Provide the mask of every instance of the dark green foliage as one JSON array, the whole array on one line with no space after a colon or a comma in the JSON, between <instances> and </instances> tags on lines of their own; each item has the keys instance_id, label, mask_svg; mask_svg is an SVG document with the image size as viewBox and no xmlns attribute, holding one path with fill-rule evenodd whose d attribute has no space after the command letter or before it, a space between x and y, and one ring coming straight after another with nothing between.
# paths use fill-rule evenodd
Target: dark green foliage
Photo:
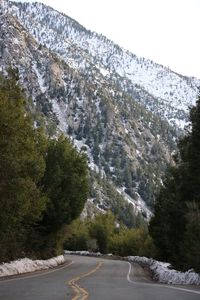
<instances>
[{"instance_id":1,"label":"dark green foliage","mask_svg":"<svg viewBox=\"0 0 200 300\"><path fill-rule=\"evenodd\" d=\"M155 243L159 251L160 257L161 258L168 261L170 257L173 261L174 264L177 259L177 252L180 256L180 242L183 236L184 229L185 223L184 217L185 211L185 205L183 201L178 197L178 190L180 186L180 177L176 169L172 168L169 172L164 186L161 190L155 206L155 215L152 219L150 223L150 231L155 241Z\"/></svg>"},{"instance_id":2,"label":"dark green foliage","mask_svg":"<svg viewBox=\"0 0 200 300\"><path fill-rule=\"evenodd\" d=\"M44 192L48 195L49 201L44 216L43 221L46 228L55 229L63 224L69 224L71 221L79 216L84 206L84 204L87 198L88 189L87 182L87 165L85 157L81 154L77 152L68 139L61 135L58 140L51 140L48 147L46 159L46 168L42 183Z\"/></svg>"},{"instance_id":3,"label":"dark green foliage","mask_svg":"<svg viewBox=\"0 0 200 300\"><path fill-rule=\"evenodd\" d=\"M68 139L61 135L57 140L49 140L47 152L45 159L46 165L45 172L40 184L44 193L47 195L48 199L47 205L40 222L35 225L35 238L37 241L36 245L32 244L31 248L35 250L42 257L58 255L61 251L64 240L64 234L66 225L71 223L74 219L78 217L82 211L87 198L88 190L87 165L85 156L77 152Z\"/></svg>"},{"instance_id":4,"label":"dark green foliage","mask_svg":"<svg viewBox=\"0 0 200 300\"><path fill-rule=\"evenodd\" d=\"M151 220L149 229L152 236L158 249L160 258L170 261L176 266L183 269L193 268L199 272L200 268L199 252L200 246L199 242L200 238L200 217L199 213L200 201L200 100L198 100L196 107L192 108L190 115L191 127L191 131L179 143L179 152L176 158L176 166L170 169L158 198L155 207L155 215Z\"/></svg>"},{"instance_id":5,"label":"dark green foliage","mask_svg":"<svg viewBox=\"0 0 200 300\"><path fill-rule=\"evenodd\" d=\"M30 116L28 104L17 82L17 72L9 70L7 79L0 77L0 261L5 261L20 257L25 254L40 257L45 257L60 253L63 248L63 239L66 225L79 216L82 210L87 197L88 186L87 181L87 165L85 157L74 149L68 139L61 136L57 139L48 140L41 128L34 127L34 122Z\"/></svg>"},{"instance_id":6,"label":"dark green foliage","mask_svg":"<svg viewBox=\"0 0 200 300\"><path fill-rule=\"evenodd\" d=\"M194 267L196 271L200 273L200 257L199 253L200 245L200 212L199 207L195 202L189 204L187 216L187 222L186 229L184 233L182 245L181 249L183 249L182 254L187 267L189 268L193 268Z\"/></svg>"},{"instance_id":7,"label":"dark green foliage","mask_svg":"<svg viewBox=\"0 0 200 300\"><path fill-rule=\"evenodd\" d=\"M17 75L13 70L9 70L9 80L0 76L0 244L0 260L9 259L19 255L23 247L23 242L22 238L27 232L25 228L28 227L39 219L43 210L45 209L46 201L46 197L37 186L44 172L45 166L44 158L45 148L45 140L40 130L33 128L33 123L30 117L24 108L25 104L24 97L20 88L16 83Z\"/></svg>"}]
</instances>

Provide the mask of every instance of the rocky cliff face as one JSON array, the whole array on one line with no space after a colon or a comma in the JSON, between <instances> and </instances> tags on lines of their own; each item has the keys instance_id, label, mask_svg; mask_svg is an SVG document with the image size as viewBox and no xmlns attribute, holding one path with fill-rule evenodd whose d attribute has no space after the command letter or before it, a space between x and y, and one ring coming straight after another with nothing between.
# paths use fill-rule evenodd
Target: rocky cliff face
<instances>
[{"instance_id":1,"label":"rocky cliff face","mask_svg":"<svg viewBox=\"0 0 200 300\"><path fill-rule=\"evenodd\" d=\"M88 163L91 170L91 192L87 207L124 212L124 219L132 211L140 211L148 217L156 194L159 189L166 166L172 162L171 153L176 148L175 141L179 131L169 123L181 124L187 122L187 104L191 105L196 99L198 80L181 76L172 72L168 69L147 60L139 58L119 47L112 42L101 36L87 30L70 18L46 6L37 3L31 4L10 2L1 0L0 37L0 68L4 73L8 66L18 68L21 83L25 89L27 96L31 98L30 107L38 124L44 119L49 135L55 135L60 131L69 136L79 150L85 152L88 157Z\"/></svg>"},{"instance_id":2,"label":"rocky cliff face","mask_svg":"<svg viewBox=\"0 0 200 300\"><path fill-rule=\"evenodd\" d=\"M87 30L75 21L65 15L58 12L42 4L37 3L31 4L10 2L9 9L20 21L25 27L36 39L40 43L45 45L50 49L55 52L74 68L86 74L95 73L97 77L103 78L110 82L118 85L132 97L137 101L143 103L146 108L162 118L167 120L173 125L175 124L183 129L188 116L188 107L195 103L196 100L197 88L200 84L200 80L182 76L173 72L168 68L157 64L152 61L139 57L121 48L117 45L103 36Z\"/></svg>"}]
</instances>

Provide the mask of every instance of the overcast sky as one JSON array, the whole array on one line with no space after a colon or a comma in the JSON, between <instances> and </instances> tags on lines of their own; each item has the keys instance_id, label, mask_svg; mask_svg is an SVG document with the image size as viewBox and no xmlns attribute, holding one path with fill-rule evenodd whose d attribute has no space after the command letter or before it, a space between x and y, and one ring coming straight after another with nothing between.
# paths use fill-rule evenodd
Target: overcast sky
<instances>
[{"instance_id":1,"label":"overcast sky","mask_svg":"<svg viewBox=\"0 0 200 300\"><path fill-rule=\"evenodd\" d=\"M137 55L152 59L156 62L168 66L173 70L184 75L195 76L200 79L200 0L43 0L37 2L42 2L64 13L73 18L88 29L101 33L120 45ZM26 2L36 2L31 0Z\"/></svg>"}]
</instances>

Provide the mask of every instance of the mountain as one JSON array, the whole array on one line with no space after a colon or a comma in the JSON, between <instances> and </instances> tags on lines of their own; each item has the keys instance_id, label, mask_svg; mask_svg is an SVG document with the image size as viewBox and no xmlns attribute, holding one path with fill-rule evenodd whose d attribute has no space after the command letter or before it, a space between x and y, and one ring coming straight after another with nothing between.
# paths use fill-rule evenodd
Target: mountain
<instances>
[{"instance_id":1,"label":"mountain","mask_svg":"<svg viewBox=\"0 0 200 300\"><path fill-rule=\"evenodd\" d=\"M55 52L74 68L87 74L98 71L107 80L118 85L132 97L139 102L143 103L146 108L162 118L166 119L173 125L175 124L182 128L188 118L188 106L195 104L197 91L197 87L200 86L200 80L193 78L180 75L171 71L170 69L157 64L150 60L138 57L126 50L121 48L117 45L103 36L87 30L78 23L65 15L56 11L49 7L39 3L30 4L10 2L9 9L20 21L23 25L36 39L40 43Z\"/></svg>"},{"instance_id":2,"label":"mountain","mask_svg":"<svg viewBox=\"0 0 200 300\"><path fill-rule=\"evenodd\" d=\"M75 21L45 5L37 3L18 3L1 0L0 37L0 70L5 73L8 66L18 68L21 83L30 99L29 108L32 112L37 123L45 123L49 135L55 135L61 132L69 136L79 150L87 153L91 180L91 190L86 209L87 214L100 210L110 209L124 220L134 218L134 213L142 212L145 217L150 216L156 193L158 192L166 167L172 163L172 153L176 148L176 139L188 117L188 106L195 102L197 92L197 88L200 83L198 79L185 77L177 74L162 66L143 58L139 58L100 35L87 30Z\"/></svg>"}]
</instances>

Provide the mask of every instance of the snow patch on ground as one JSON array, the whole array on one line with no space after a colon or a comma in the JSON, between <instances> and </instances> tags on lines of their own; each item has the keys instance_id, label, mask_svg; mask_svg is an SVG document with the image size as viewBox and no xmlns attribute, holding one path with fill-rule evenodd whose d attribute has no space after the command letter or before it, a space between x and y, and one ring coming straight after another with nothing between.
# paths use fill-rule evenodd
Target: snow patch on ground
<instances>
[{"instance_id":1,"label":"snow patch on ground","mask_svg":"<svg viewBox=\"0 0 200 300\"><path fill-rule=\"evenodd\" d=\"M62 255L46 260L33 260L26 258L21 259L8 263L4 263L0 265L0 277L14 275L41 270L52 268L64 263L65 260L63 255Z\"/></svg>"},{"instance_id":2,"label":"snow patch on ground","mask_svg":"<svg viewBox=\"0 0 200 300\"><path fill-rule=\"evenodd\" d=\"M99 67L99 69L100 71L103 76L107 76L110 72L108 71L104 68Z\"/></svg>"},{"instance_id":3,"label":"snow patch on ground","mask_svg":"<svg viewBox=\"0 0 200 300\"><path fill-rule=\"evenodd\" d=\"M138 198L139 199L135 200L128 195L125 191L125 187L121 187L123 188L117 188L118 193L124 197L124 198L127 202L132 204L136 212L140 212L141 213L145 212L147 220L151 219L152 213L148 208L146 205L146 204L142 199L138 193L136 193Z\"/></svg>"},{"instance_id":4,"label":"snow patch on ground","mask_svg":"<svg viewBox=\"0 0 200 300\"><path fill-rule=\"evenodd\" d=\"M133 256L132 256L127 257L127 258L129 262L135 262L140 263L149 267L153 274L153 278L157 281L161 283L171 284L192 285L200 285L200 274L195 273L193 269L186 271L188 272L182 272L172 269L171 270L171 265L168 263L160 262L153 259L150 259L145 257Z\"/></svg>"},{"instance_id":5,"label":"snow patch on ground","mask_svg":"<svg viewBox=\"0 0 200 300\"><path fill-rule=\"evenodd\" d=\"M33 65L32 67L35 72L36 76L37 76L39 85L42 93L45 93L47 89L47 87L45 85L44 79L42 75L40 73L36 65Z\"/></svg>"},{"instance_id":6,"label":"snow patch on ground","mask_svg":"<svg viewBox=\"0 0 200 300\"><path fill-rule=\"evenodd\" d=\"M100 256L104 255L99 252L95 252L83 251L73 251L65 250L64 253L65 251L65 255L72 255L76 254L74 255L90 256Z\"/></svg>"},{"instance_id":7,"label":"snow patch on ground","mask_svg":"<svg viewBox=\"0 0 200 300\"><path fill-rule=\"evenodd\" d=\"M78 150L79 151L81 151L83 146L85 149L85 154L87 154L88 160L88 165L90 169L98 173L100 172L100 170L98 166L94 163L93 157L91 151L91 149L85 144L86 140L86 139L79 140L72 138L71 140Z\"/></svg>"},{"instance_id":8,"label":"snow patch on ground","mask_svg":"<svg viewBox=\"0 0 200 300\"><path fill-rule=\"evenodd\" d=\"M58 119L59 123L58 127L62 132L66 133L68 128L68 126L66 120L66 116L67 106L63 103L58 103L56 99L54 99L50 102L52 103L53 110L55 113Z\"/></svg>"}]
</instances>

